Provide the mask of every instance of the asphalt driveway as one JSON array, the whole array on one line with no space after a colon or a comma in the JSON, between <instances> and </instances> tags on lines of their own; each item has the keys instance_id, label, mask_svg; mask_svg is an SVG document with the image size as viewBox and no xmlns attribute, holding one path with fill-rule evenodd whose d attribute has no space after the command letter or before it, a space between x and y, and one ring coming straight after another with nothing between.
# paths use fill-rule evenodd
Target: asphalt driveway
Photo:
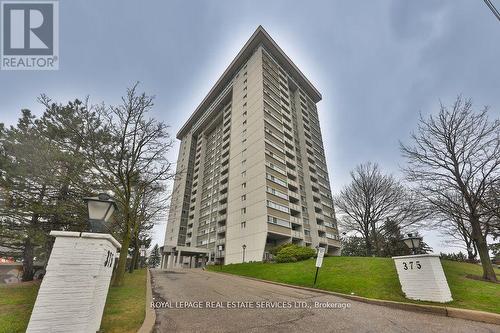
<instances>
[{"instance_id":1,"label":"asphalt driveway","mask_svg":"<svg viewBox=\"0 0 500 333\"><path fill-rule=\"evenodd\" d=\"M416 313L353 301L334 296L255 281L235 276L202 271L197 269L187 269L172 271L152 271L153 291L157 318L154 330L159 333L166 332L326 332L477 332L500 332L500 327L495 325L421 313Z\"/></svg>"}]
</instances>

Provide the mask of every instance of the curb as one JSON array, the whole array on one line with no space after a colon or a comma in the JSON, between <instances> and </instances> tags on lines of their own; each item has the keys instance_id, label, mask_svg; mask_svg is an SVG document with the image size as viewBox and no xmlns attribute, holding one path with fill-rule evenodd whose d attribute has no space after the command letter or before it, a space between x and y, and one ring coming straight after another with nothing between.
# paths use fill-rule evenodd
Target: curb
<instances>
[{"instance_id":1,"label":"curb","mask_svg":"<svg viewBox=\"0 0 500 333\"><path fill-rule=\"evenodd\" d=\"M149 269L147 269L147 277L146 282L147 286L146 291L146 296L145 317L144 321L137 333L150 333L153 331L156 319L156 315L155 310L151 308L150 304L152 303L152 293L151 278L151 274Z\"/></svg>"},{"instance_id":2,"label":"curb","mask_svg":"<svg viewBox=\"0 0 500 333\"><path fill-rule=\"evenodd\" d=\"M206 271L210 273L223 274L271 284L309 291L336 296L352 300L370 304L383 306L408 311L426 313L448 317L488 323L493 324L500 325L500 314L491 313L482 311L440 306L417 304L393 301L368 298L359 296L346 294L325 290L301 286L292 285L288 284L251 277L238 275L224 272Z\"/></svg>"}]
</instances>

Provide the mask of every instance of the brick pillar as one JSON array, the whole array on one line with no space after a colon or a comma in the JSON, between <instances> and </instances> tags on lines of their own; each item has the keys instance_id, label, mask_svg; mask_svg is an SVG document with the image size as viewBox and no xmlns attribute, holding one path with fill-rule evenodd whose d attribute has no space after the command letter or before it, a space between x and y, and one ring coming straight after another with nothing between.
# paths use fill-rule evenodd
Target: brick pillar
<instances>
[{"instance_id":1,"label":"brick pillar","mask_svg":"<svg viewBox=\"0 0 500 333\"><path fill-rule=\"evenodd\" d=\"M48 263L45 275L40 287L27 330L28 333L43 332L57 332L94 333L100 329L100 325L114 265L116 251L122 246L110 235L106 234L53 231L49 234L56 237L54 245Z\"/></svg>"}]
</instances>

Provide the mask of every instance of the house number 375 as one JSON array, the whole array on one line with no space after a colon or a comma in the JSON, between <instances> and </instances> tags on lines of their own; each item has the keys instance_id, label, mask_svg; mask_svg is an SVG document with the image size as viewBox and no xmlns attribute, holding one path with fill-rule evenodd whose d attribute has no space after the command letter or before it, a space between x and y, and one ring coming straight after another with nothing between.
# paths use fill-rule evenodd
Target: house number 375
<instances>
[{"instance_id":1,"label":"house number 375","mask_svg":"<svg viewBox=\"0 0 500 333\"><path fill-rule=\"evenodd\" d=\"M106 259L104 263L104 267L111 267L113 263L114 256L112 252L108 250L107 253Z\"/></svg>"},{"instance_id":2,"label":"house number 375","mask_svg":"<svg viewBox=\"0 0 500 333\"><path fill-rule=\"evenodd\" d=\"M421 265L419 261L414 261L416 262L411 261L409 262L403 262L403 266L404 270L405 270L412 269L410 270L417 269L421 269Z\"/></svg>"}]
</instances>

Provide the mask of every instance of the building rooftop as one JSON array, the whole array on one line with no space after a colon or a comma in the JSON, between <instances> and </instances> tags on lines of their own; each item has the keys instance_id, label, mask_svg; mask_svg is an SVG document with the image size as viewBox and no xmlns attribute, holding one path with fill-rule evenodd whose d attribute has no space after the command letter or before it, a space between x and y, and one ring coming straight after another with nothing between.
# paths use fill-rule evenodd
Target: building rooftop
<instances>
[{"instance_id":1,"label":"building rooftop","mask_svg":"<svg viewBox=\"0 0 500 333\"><path fill-rule=\"evenodd\" d=\"M234 59L214 85L209 92L177 134L177 138L180 139L188 132L191 127L201 116L205 110L209 107L212 102L223 90L231 80L238 70L251 55L254 49L262 43L265 48L280 64L306 92L312 99L315 103L319 102L322 97L318 90L312 84L277 44L265 30L262 26L259 26Z\"/></svg>"}]
</instances>

